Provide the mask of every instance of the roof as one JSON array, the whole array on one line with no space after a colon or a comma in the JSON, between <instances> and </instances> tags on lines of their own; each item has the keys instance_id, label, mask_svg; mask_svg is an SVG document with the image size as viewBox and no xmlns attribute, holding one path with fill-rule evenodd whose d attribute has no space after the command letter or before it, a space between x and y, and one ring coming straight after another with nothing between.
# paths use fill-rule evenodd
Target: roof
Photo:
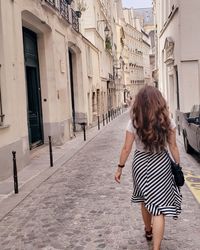
<instances>
[{"instance_id":1,"label":"roof","mask_svg":"<svg viewBox=\"0 0 200 250\"><path fill-rule=\"evenodd\" d=\"M154 22L153 8L141 8L137 9L134 9L134 11L136 15L136 16L141 17L144 19L144 25L147 24L153 24Z\"/></svg>"}]
</instances>

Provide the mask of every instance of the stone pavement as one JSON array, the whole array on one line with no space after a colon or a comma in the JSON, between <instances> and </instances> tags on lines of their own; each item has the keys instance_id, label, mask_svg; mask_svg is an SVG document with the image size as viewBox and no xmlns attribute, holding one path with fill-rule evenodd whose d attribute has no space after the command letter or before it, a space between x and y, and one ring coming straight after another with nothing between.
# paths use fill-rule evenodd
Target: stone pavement
<instances>
[{"instance_id":1,"label":"stone pavement","mask_svg":"<svg viewBox=\"0 0 200 250\"><path fill-rule=\"evenodd\" d=\"M124 170L122 181L120 185L114 182L114 174L118 160L120 151L124 138L124 133L128 118L128 114L123 114L107 126L75 154L70 159L47 178L35 189L28 195L9 213L0 221L0 250L35 250L40 249L45 250L98 250L102 249L113 250L120 250L127 249L132 250L151 249L151 243L147 243L143 234L143 227L139 208L137 205L131 206L130 199L132 192L131 163L131 155ZM162 250L200 250L200 206L186 185L182 188L183 200L183 210L180 218L176 221L170 218L166 218L166 229L164 239L162 246ZM192 157L184 153L182 144L180 140L180 146L183 168L192 170L195 174L199 174L199 163Z\"/></svg>"},{"instance_id":2,"label":"stone pavement","mask_svg":"<svg viewBox=\"0 0 200 250\"><path fill-rule=\"evenodd\" d=\"M12 176L5 180L0 182L0 202L1 206L0 213L0 220L11 210L18 204L38 186L44 181L57 171L60 166L61 166L70 159L80 150L96 136L100 133L96 126L86 131L87 142L83 140L83 132L76 132L75 138L67 142L61 146L53 146L53 159L54 165L51 169L50 165L49 154L49 149L48 145L44 145L31 151L31 159L30 164L18 172L19 194L13 196L14 190L13 178ZM101 129L105 128L101 122Z\"/></svg>"}]
</instances>

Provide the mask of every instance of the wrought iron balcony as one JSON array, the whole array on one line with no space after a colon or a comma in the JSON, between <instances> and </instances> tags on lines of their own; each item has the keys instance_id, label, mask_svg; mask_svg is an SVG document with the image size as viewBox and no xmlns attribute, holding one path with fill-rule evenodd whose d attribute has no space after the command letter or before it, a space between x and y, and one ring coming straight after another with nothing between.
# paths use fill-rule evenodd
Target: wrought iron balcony
<instances>
[{"instance_id":1,"label":"wrought iron balcony","mask_svg":"<svg viewBox=\"0 0 200 250\"><path fill-rule=\"evenodd\" d=\"M73 9L71 9L72 21L72 26L74 29L75 30L78 32L79 32L79 21L78 17L76 13Z\"/></svg>"},{"instance_id":2,"label":"wrought iron balcony","mask_svg":"<svg viewBox=\"0 0 200 250\"><path fill-rule=\"evenodd\" d=\"M60 1L60 13L63 18L69 22L70 22L69 18L69 14L68 3L67 5L65 1Z\"/></svg>"},{"instance_id":3,"label":"wrought iron balcony","mask_svg":"<svg viewBox=\"0 0 200 250\"><path fill-rule=\"evenodd\" d=\"M69 6L69 2L71 2L72 1L62 0L44 0L47 4L57 11L59 12L59 13L62 17L64 19L69 23L71 23L74 30L77 30L75 31L79 32L79 20L77 15L75 11ZM71 12L69 11L71 8Z\"/></svg>"},{"instance_id":4,"label":"wrought iron balcony","mask_svg":"<svg viewBox=\"0 0 200 250\"><path fill-rule=\"evenodd\" d=\"M56 0L45 0L45 2L46 2L52 7L56 9L57 9L57 7Z\"/></svg>"}]
</instances>

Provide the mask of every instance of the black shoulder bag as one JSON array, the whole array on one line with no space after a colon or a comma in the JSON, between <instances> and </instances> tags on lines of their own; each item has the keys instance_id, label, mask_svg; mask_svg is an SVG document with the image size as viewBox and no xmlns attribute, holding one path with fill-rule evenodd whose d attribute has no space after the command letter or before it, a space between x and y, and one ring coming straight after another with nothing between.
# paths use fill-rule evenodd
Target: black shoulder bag
<instances>
[{"instance_id":1,"label":"black shoulder bag","mask_svg":"<svg viewBox=\"0 0 200 250\"><path fill-rule=\"evenodd\" d=\"M170 156L168 152L166 153L168 154L170 161L172 174L173 174L176 185L179 187L183 186L185 181L184 175L182 170L182 166L181 168L180 165L175 163Z\"/></svg>"},{"instance_id":2,"label":"black shoulder bag","mask_svg":"<svg viewBox=\"0 0 200 250\"><path fill-rule=\"evenodd\" d=\"M175 182L178 187L183 186L185 181L184 175L182 169L179 164L176 164L170 157L171 167L172 173L174 176Z\"/></svg>"}]
</instances>

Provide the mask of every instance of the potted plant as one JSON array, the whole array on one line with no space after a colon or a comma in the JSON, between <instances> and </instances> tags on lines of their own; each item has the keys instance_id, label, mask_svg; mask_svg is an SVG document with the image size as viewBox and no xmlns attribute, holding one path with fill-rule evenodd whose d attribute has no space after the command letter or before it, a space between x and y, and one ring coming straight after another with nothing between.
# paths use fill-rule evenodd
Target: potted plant
<instances>
[{"instance_id":1,"label":"potted plant","mask_svg":"<svg viewBox=\"0 0 200 250\"><path fill-rule=\"evenodd\" d=\"M78 10L79 11L75 11L76 14L78 18L80 18L82 14L82 12Z\"/></svg>"},{"instance_id":2,"label":"potted plant","mask_svg":"<svg viewBox=\"0 0 200 250\"><path fill-rule=\"evenodd\" d=\"M112 51L112 45L111 40L109 36L107 36L105 40L105 44L106 50L110 51L111 49Z\"/></svg>"}]
</instances>

